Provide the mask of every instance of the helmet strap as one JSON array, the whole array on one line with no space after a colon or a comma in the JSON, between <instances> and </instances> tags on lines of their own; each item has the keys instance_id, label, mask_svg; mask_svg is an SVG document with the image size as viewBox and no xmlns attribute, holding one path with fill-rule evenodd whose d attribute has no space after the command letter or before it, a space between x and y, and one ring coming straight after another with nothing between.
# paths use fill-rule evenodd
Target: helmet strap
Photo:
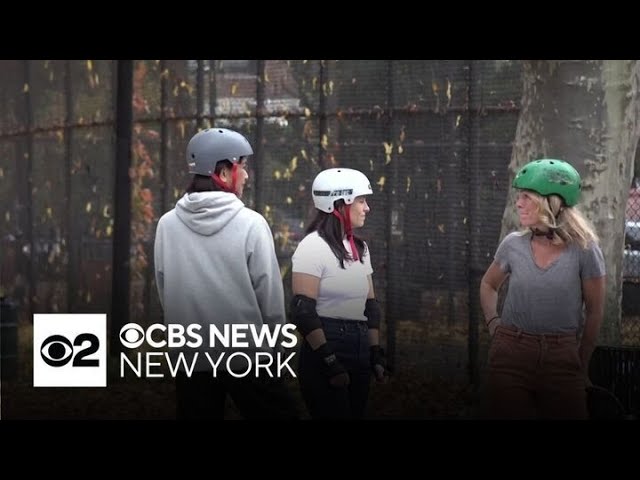
<instances>
[{"instance_id":1,"label":"helmet strap","mask_svg":"<svg viewBox=\"0 0 640 480\"><path fill-rule=\"evenodd\" d=\"M352 257L355 261L359 261L359 257L357 248L355 244L350 217L350 211L351 205L346 204L345 207L345 214L343 215L336 209L333 210L332 214L338 218L343 226L345 233L350 244Z\"/></svg>"}]
</instances>

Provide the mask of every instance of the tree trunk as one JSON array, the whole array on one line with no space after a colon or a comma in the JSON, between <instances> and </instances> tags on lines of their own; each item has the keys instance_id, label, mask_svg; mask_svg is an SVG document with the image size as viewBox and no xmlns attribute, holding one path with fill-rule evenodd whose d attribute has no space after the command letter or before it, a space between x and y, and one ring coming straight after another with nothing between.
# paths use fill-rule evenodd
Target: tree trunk
<instances>
[{"instance_id":1,"label":"tree trunk","mask_svg":"<svg viewBox=\"0 0 640 480\"><path fill-rule=\"evenodd\" d=\"M639 102L640 64L636 61L613 60L609 61L592 60L588 61L524 61L522 105L509 169L511 180L520 167L532 160L545 157L567 160L580 172L583 183L583 192L578 206L594 224L601 241L607 273L605 313L599 343L614 345L620 344L620 332L622 277L622 254L624 246L624 214L633 172L635 153L639 135ZM508 233L518 228L514 190L510 189L502 224L501 240Z\"/></svg>"}]
</instances>

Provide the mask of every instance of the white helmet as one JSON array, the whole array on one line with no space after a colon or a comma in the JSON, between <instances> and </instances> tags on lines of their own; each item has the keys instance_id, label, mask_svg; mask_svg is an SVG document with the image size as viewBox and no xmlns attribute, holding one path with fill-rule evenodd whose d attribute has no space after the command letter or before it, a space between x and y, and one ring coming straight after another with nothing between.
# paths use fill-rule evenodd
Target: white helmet
<instances>
[{"instance_id":1,"label":"white helmet","mask_svg":"<svg viewBox=\"0 0 640 480\"><path fill-rule=\"evenodd\" d=\"M334 209L334 202L338 200L343 199L347 205L352 204L356 197L363 195L369 195L373 194L370 182L364 174L357 170L346 168L332 168L320 172L313 181L312 188L312 194L314 205L317 209L330 214Z\"/></svg>"}]
</instances>

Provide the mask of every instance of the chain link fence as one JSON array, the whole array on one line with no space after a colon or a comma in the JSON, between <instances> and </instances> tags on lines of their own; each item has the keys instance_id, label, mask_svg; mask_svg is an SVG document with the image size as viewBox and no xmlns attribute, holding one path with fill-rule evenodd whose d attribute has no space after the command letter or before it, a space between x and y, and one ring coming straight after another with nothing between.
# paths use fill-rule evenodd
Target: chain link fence
<instances>
[{"instance_id":1,"label":"chain link fence","mask_svg":"<svg viewBox=\"0 0 640 480\"><path fill-rule=\"evenodd\" d=\"M625 212L625 247L623 261L622 334L623 344L630 345L640 345L640 179L635 178L630 190Z\"/></svg>"},{"instance_id":2,"label":"chain link fence","mask_svg":"<svg viewBox=\"0 0 640 480\"><path fill-rule=\"evenodd\" d=\"M254 146L244 202L264 215L272 227L287 297L291 288L290 259L313 212L310 189L314 176L325 167L346 166L362 170L372 181L371 212L362 233L371 247L376 292L385 312L388 347L398 369L413 368L456 381L477 380L487 354L488 334L480 322L479 282L496 249L508 188L508 165L519 111L521 65L518 61L452 60L281 61L277 60L134 60L131 187L130 318L142 324L162 321L162 312L155 289L152 260L153 237L157 220L181 197L188 182L184 153L188 140L200 128L214 125L233 128L245 134ZM0 61L0 190L1 286L27 312L110 312L113 255L116 61L29 61ZM635 185L627 209L623 336L625 345L640 345L638 306L640 195Z\"/></svg>"}]
</instances>

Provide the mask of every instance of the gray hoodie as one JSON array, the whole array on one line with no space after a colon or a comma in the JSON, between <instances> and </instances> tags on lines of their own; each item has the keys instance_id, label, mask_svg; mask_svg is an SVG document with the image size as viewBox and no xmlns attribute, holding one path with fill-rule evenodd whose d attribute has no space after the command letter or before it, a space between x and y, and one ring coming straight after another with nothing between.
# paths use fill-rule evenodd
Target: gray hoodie
<instances>
[{"instance_id":1,"label":"gray hoodie","mask_svg":"<svg viewBox=\"0 0 640 480\"><path fill-rule=\"evenodd\" d=\"M263 216L247 207L233 194L225 192L199 192L184 195L177 203L175 208L163 215L157 225L154 250L156 282L165 317L165 324L181 324L185 326L195 323L202 325L200 332L205 344L198 350L210 352L212 359L224 350L229 354L233 349L209 348L209 324L214 323L222 332L225 324L255 324L256 326L282 324L286 322L282 281L271 230ZM212 370L204 354L200 353L195 371ZM251 357L256 348L248 331L245 339L252 345L241 350ZM258 350L273 351L266 344ZM197 350L189 348L183 351L192 353ZM175 358L178 349L170 349ZM219 368L224 369L226 362L222 362Z\"/></svg>"}]
</instances>

